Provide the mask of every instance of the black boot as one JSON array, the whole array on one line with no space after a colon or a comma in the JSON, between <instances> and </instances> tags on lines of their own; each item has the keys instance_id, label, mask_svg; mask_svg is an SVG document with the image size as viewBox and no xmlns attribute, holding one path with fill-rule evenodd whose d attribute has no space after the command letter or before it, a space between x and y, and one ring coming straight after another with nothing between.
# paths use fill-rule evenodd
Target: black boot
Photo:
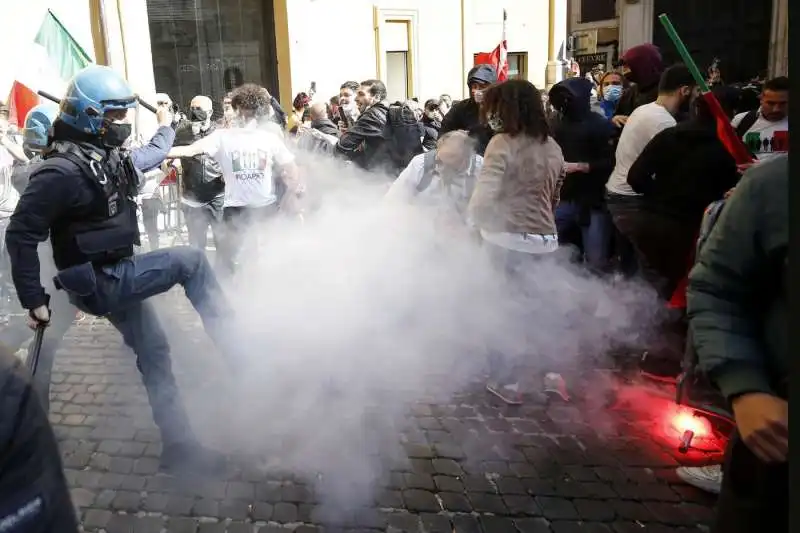
<instances>
[{"instance_id":1,"label":"black boot","mask_svg":"<svg viewBox=\"0 0 800 533\"><path fill-rule=\"evenodd\" d=\"M178 442L163 445L160 462L160 470L166 473L190 473L215 476L225 473L226 461L224 454L204 447L195 442Z\"/></svg>"}]
</instances>

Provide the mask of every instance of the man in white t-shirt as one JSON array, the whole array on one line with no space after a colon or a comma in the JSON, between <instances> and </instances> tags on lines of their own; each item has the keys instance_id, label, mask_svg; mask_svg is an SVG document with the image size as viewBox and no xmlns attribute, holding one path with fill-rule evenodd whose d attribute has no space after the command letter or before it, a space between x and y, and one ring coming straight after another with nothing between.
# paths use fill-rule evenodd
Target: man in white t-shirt
<instances>
[{"instance_id":1,"label":"man in white t-shirt","mask_svg":"<svg viewBox=\"0 0 800 533\"><path fill-rule=\"evenodd\" d=\"M637 221L640 210L640 196L630 186L627 181L627 176L631 167L647 145L659 132L676 125L675 116L690 109L692 99L696 94L696 84L688 68L681 63L667 69L661 74L658 96L655 102L638 107L631 114L623 128L615 154L616 159L615 166L606 184L606 200L614 225L623 238L635 247ZM620 267L627 273L632 273L638 269L635 257L622 257Z\"/></svg>"},{"instance_id":2,"label":"man in white t-shirt","mask_svg":"<svg viewBox=\"0 0 800 533\"><path fill-rule=\"evenodd\" d=\"M788 152L789 144L788 122L789 90L790 83L788 77L781 76L769 80L764 84L760 98L760 105L758 110L737 114L732 121L732 125L736 132L742 139L745 145L759 162L769 159L777 155Z\"/></svg>"},{"instance_id":3,"label":"man in white t-shirt","mask_svg":"<svg viewBox=\"0 0 800 533\"><path fill-rule=\"evenodd\" d=\"M221 251L226 257L225 263L232 269L243 242L241 237L250 225L274 215L278 210L299 215L298 196L300 190L298 174L294 156L269 122L274 112L269 94L266 89L254 84L245 84L234 90L231 96L231 104L236 116L232 128L218 130L188 146L171 148L168 158L190 157L202 153L209 154L221 165L225 184L223 215L226 227L225 243ZM276 179L282 180L287 190L280 200L276 186Z\"/></svg>"}]
</instances>

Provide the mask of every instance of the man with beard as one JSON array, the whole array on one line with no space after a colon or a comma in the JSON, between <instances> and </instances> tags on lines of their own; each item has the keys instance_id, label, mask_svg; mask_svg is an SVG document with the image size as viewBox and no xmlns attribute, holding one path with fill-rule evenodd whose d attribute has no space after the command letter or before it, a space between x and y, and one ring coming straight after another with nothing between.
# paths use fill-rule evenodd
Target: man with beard
<instances>
[{"instance_id":1,"label":"man with beard","mask_svg":"<svg viewBox=\"0 0 800 533\"><path fill-rule=\"evenodd\" d=\"M480 121L479 112L484 90L497 81L497 71L492 65L477 65L468 72L467 83L470 93L470 97L453 105L443 120L441 126L440 135L455 130L466 130L472 138L476 140L477 144L476 148L479 155L483 155L488 144L493 134L491 129Z\"/></svg>"},{"instance_id":2,"label":"man with beard","mask_svg":"<svg viewBox=\"0 0 800 533\"><path fill-rule=\"evenodd\" d=\"M651 44L643 44L631 48L624 53L621 59L621 68L623 75L630 85L624 92L617 105L612 121L618 128L623 128L633 111L640 106L654 102L659 95L659 81L664 69L659 48Z\"/></svg>"},{"instance_id":3,"label":"man with beard","mask_svg":"<svg viewBox=\"0 0 800 533\"><path fill-rule=\"evenodd\" d=\"M387 140L386 128L388 120L389 106L387 99L387 91L383 81L371 79L361 83L356 94L356 101L360 114L354 124L343 133L336 148L337 153L366 170L377 170L392 167Z\"/></svg>"},{"instance_id":4,"label":"man with beard","mask_svg":"<svg viewBox=\"0 0 800 533\"><path fill-rule=\"evenodd\" d=\"M179 159L182 170L182 180L183 188L181 201L186 220L190 244L198 249L205 250L207 242L207 232L210 225L217 247L221 239L223 202L224 198L224 183L222 179L222 170L218 162L205 153ZM182 123L176 134L175 146L186 146L213 133L217 129L211 121L212 111L212 100L206 96L198 95L190 103L189 121Z\"/></svg>"},{"instance_id":5,"label":"man with beard","mask_svg":"<svg viewBox=\"0 0 800 533\"><path fill-rule=\"evenodd\" d=\"M622 131L616 151L616 161L614 169L606 184L607 203L614 225L623 236L629 240L637 251L637 257L641 256L638 250L642 235L641 228L644 221L642 217L642 197L632 189L627 180L629 170L648 144L659 132L676 125L675 115L689 110L696 91L696 83L686 65L678 64L667 69L661 77L657 101L638 107L631 115ZM640 267L647 267L640 261Z\"/></svg>"}]
</instances>

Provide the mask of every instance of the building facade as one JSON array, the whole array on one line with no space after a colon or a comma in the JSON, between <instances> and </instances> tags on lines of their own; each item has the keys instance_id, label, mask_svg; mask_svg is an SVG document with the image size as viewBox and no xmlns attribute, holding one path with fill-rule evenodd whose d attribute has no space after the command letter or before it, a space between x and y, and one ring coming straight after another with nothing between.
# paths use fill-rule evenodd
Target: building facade
<instances>
[{"instance_id":1,"label":"building facade","mask_svg":"<svg viewBox=\"0 0 800 533\"><path fill-rule=\"evenodd\" d=\"M664 13L668 15L698 66L704 70L717 58L723 79L727 81L745 81L758 76L770 77L788 74L788 0L761 0L754 2L746 0L569 0L569 31L575 59L583 67L602 62L612 65L622 51L641 43L652 43L660 47L666 63L673 63L681 59L658 20L658 15Z\"/></svg>"},{"instance_id":2,"label":"building facade","mask_svg":"<svg viewBox=\"0 0 800 533\"><path fill-rule=\"evenodd\" d=\"M421 101L446 93L457 99L466 95L466 71L473 66L475 54L492 51L503 38L503 10L507 13L506 31L510 76L527 79L542 88L562 79L567 37L567 0L122 0L85 0L69 2L50 0L28 0L11 4L12 19L22 22L0 37L5 49L32 40L47 9L51 9L82 47L100 64L107 64L122 71L142 98L153 98L156 92L166 92L183 107L197 94L209 95L218 104L229 90L247 81L262 84L288 108L296 93L314 88L320 100L337 94L342 81L378 78L385 82L392 100L416 97ZM152 116L142 111L138 124L144 131L156 126ZM0 94L5 95L13 77L13 69L0 69L11 80L0 79Z\"/></svg>"}]
</instances>

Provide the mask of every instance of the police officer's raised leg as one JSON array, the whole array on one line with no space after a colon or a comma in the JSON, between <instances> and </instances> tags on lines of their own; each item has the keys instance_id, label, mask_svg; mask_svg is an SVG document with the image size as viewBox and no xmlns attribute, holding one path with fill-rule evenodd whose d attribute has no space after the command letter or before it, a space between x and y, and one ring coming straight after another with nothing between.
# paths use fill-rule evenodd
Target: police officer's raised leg
<instances>
[{"instance_id":1,"label":"police officer's raised leg","mask_svg":"<svg viewBox=\"0 0 800 533\"><path fill-rule=\"evenodd\" d=\"M162 469L170 470L184 467L214 469L224 466L219 455L205 450L197 444L175 381L171 366L170 349L167 338L153 305L150 301L145 300L134 304L121 311L111 313L107 318L122 334L125 344L132 348L137 357L137 367L141 374L149 398L154 420L161 432L163 448L161 459Z\"/></svg>"}]
</instances>

